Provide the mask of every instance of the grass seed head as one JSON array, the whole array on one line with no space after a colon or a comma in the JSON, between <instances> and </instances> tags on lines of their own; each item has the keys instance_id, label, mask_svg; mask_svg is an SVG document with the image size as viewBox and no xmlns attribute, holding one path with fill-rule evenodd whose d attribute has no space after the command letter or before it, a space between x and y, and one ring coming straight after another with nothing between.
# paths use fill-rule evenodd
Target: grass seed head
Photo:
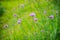
<instances>
[{"instance_id":1,"label":"grass seed head","mask_svg":"<svg viewBox=\"0 0 60 40\"><path fill-rule=\"evenodd\" d=\"M4 28L8 28L8 25L6 24L5 23Z\"/></svg>"}]
</instances>

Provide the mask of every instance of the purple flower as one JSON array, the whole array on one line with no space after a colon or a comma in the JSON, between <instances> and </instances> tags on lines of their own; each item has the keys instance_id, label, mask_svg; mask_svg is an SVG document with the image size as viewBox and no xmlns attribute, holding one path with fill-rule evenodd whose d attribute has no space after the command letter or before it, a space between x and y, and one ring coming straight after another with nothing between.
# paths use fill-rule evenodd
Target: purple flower
<instances>
[{"instance_id":1,"label":"purple flower","mask_svg":"<svg viewBox=\"0 0 60 40\"><path fill-rule=\"evenodd\" d=\"M31 13L30 16L33 16L31 17L35 16L35 13Z\"/></svg>"},{"instance_id":2,"label":"purple flower","mask_svg":"<svg viewBox=\"0 0 60 40\"><path fill-rule=\"evenodd\" d=\"M56 15L57 14L60 12L56 11Z\"/></svg>"},{"instance_id":3,"label":"purple flower","mask_svg":"<svg viewBox=\"0 0 60 40\"><path fill-rule=\"evenodd\" d=\"M35 18L34 17L34 21L37 21L39 19Z\"/></svg>"},{"instance_id":4,"label":"purple flower","mask_svg":"<svg viewBox=\"0 0 60 40\"><path fill-rule=\"evenodd\" d=\"M21 23L21 19L19 19L18 22L19 25Z\"/></svg>"},{"instance_id":5,"label":"purple flower","mask_svg":"<svg viewBox=\"0 0 60 40\"><path fill-rule=\"evenodd\" d=\"M22 21L18 21L18 24L22 23L20 22Z\"/></svg>"},{"instance_id":6,"label":"purple flower","mask_svg":"<svg viewBox=\"0 0 60 40\"><path fill-rule=\"evenodd\" d=\"M16 16L16 14L13 14L13 16Z\"/></svg>"},{"instance_id":7,"label":"purple flower","mask_svg":"<svg viewBox=\"0 0 60 40\"><path fill-rule=\"evenodd\" d=\"M49 18L54 19L54 16L52 15L50 15Z\"/></svg>"}]
</instances>

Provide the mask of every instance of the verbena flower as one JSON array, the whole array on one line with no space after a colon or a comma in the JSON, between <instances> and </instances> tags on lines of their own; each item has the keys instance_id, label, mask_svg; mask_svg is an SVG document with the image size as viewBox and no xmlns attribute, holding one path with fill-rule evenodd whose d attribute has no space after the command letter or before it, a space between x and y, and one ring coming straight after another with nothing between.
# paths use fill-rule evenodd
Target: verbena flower
<instances>
[{"instance_id":1,"label":"verbena flower","mask_svg":"<svg viewBox=\"0 0 60 40\"><path fill-rule=\"evenodd\" d=\"M35 13L31 13L30 16L33 16L31 17L35 16Z\"/></svg>"},{"instance_id":2,"label":"verbena flower","mask_svg":"<svg viewBox=\"0 0 60 40\"><path fill-rule=\"evenodd\" d=\"M37 21L39 19L35 18L34 17L34 21Z\"/></svg>"},{"instance_id":3,"label":"verbena flower","mask_svg":"<svg viewBox=\"0 0 60 40\"><path fill-rule=\"evenodd\" d=\"M18 24L22 23L21 22L21 19L18 19Z\"/></svg>"},{"instance_id":4,"label":"verbena flower","mask_svg":"<svg viewBox=\"0 0 60 40\"><path fill-rule=\"evenodd\" d=\"M16 14L13 14L13 16L16 16Z\"/></svg>"},{"instance_id":5,"label":"verbena flower","mask_svg":"<svg viewBox=\"0 0 60 40\"><path fill-rule=\"evenodd\" d=\"M54 15L50 15L49 18L54 19Z\"/></svg>"}]
</instances>

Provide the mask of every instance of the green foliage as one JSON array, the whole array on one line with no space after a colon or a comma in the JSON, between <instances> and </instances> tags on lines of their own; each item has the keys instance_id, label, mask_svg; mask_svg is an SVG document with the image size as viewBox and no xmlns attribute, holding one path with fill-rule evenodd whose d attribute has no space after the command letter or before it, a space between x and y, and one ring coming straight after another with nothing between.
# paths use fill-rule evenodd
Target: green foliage
<instances>
[{"instance_id":1,"label":"green foliage","mask_svg":"<svg viewBox=\"0 0 60 40\"><path fill-rule=\"evenodd\" d=\"M3 15L4 11L4 9L1 5L0 3L0 17Z\"/></svg>"},{"instance_id":2,"label":"green foliage","mask_svg":"<svg viewBox=\"0 0 60 40\"><path fill-rule=\"evenodd\" d=\"M48 1L44 0L24 0L26 1L22 0L18 0L20 1L10 1L6 2L8 1L1 2L3 7L6 9L4 13L4 14L1 19L3 19L2 22L3 20L3 25L2 26L3 30L1 30L2 35L1 39L4 40L55 40L57 29L57 17L56 13L58 9L57 5L56 7L52 2L51 4L52 0ZM36 15L33 17L31 17L30 14L33 13ZM34 18L37 18L37 21L34 20ZM21 23L17 23L20 22L20 18L21 19ZM2 8L1 10L3 10Z\"/></svg>"}]
</instances>

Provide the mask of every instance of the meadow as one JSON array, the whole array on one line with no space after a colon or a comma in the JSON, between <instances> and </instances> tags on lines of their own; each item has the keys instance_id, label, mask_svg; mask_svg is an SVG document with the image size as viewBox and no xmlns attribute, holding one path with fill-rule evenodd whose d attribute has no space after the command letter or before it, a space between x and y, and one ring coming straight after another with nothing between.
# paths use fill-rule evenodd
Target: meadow
<instances>
[{"instance_id":1,"label":"meadow","mask_svg":"<svg viewBox=\"0 0 60 40\"><path fill-rule=\"evenodd\" d=\"M57 33L58 27L59 29L58 24L58 19L56 18L59 18L59 14L58 16L59 11L59 7L54 4L53 1L54 0L2 0L4 1L1 0L0 3L1 7L0 5L0 40L60 40L60 38L56 39L57 34L56 36Z\"/></svg>"}]
</instances>

